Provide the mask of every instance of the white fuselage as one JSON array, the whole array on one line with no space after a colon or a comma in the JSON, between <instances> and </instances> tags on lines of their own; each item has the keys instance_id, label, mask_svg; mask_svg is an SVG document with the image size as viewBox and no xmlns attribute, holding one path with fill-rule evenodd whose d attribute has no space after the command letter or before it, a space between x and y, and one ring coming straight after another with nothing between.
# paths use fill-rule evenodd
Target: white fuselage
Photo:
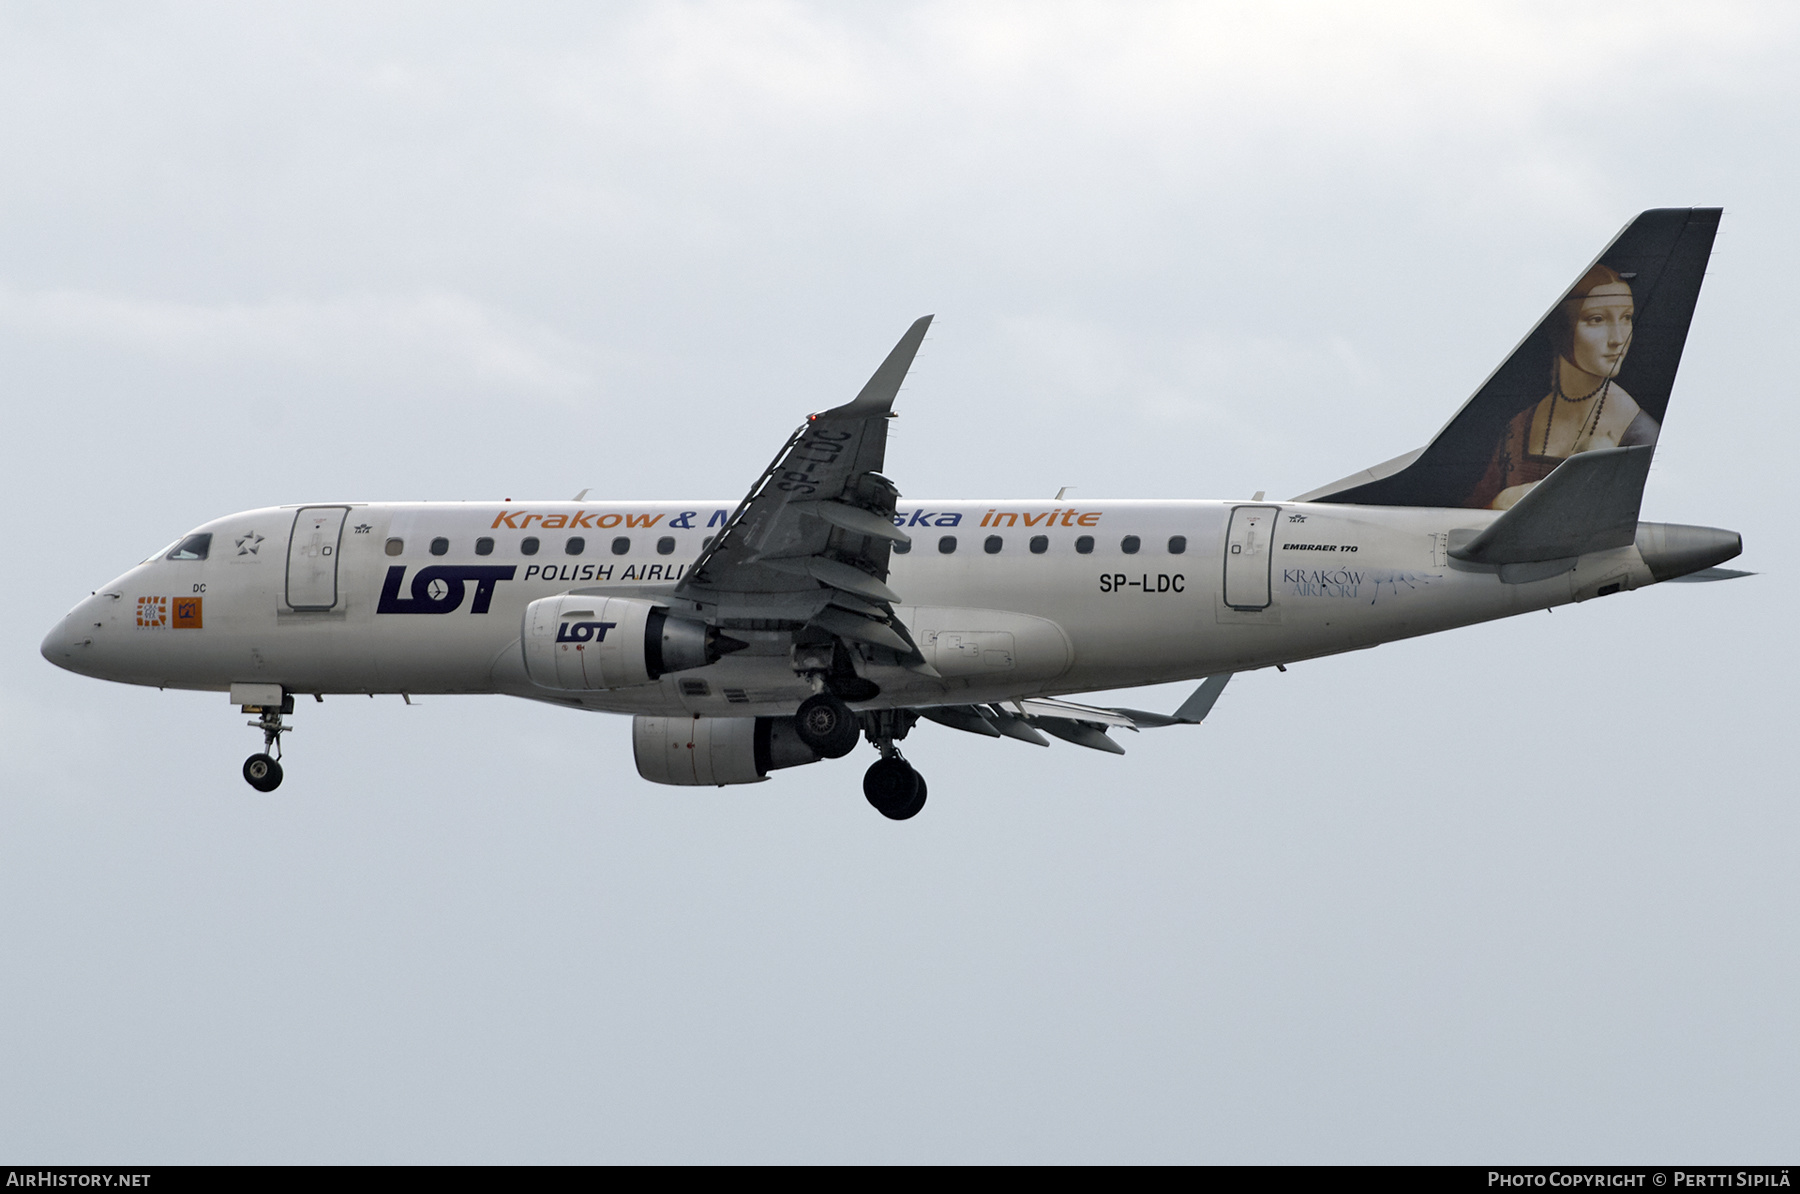
<instances>
[{"instance_id":1,"label":"white fuselage","mask_svg":"<svg viewBox=\"0 0 1800 1194\"><path fill-rule=\"evenodd\" d=\"M1555 577L1508 584L1496 570L1450 559L1451 532L1480 529L1499 516L1493 511L1306 503L1111 501L1082 503L902 501L896 519L913 541L909 552L893 555L888 584L903 600L896 608L932 668L865 664L881 695L858 706L956 704L1074 693L1188 679L1336 653L1655 583L1635 546L1591 554ZM213 536L206 560L150 559L80 603L44 641L45 656L75 672L137 684L213 691L244 683L278 684L289 693L504 693L629 714L788 715L813 689L795 670L786 633L731 630L751 646L709 665L631 687L575 692L534 685L521 660L521 620L529 602L572 590L656 598L668 594L734 505L713 503L328 503L244 511L196 528ZM299 524L345 512L334 543Z\"/></svg>"}]
</instances>

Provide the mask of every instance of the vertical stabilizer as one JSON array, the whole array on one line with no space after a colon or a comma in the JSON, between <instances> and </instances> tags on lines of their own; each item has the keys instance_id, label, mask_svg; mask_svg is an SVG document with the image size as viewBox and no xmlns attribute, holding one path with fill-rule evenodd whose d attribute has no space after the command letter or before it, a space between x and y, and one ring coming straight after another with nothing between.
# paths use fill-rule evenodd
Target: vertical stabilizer
<instances>
[{"instance_id":1,"label":"vertical stabilizer","mask_svg":"<svg viewBox=\"0 0 1800 1194\"><path fill-rule=\"evenodd\" d=\"M1716 207L1646 210L1623 229L1426 448L1308 493L1295 500L1359 504L1510 509L1568 457L1592 450L1654 445L1660 432L1721 213Z\"/></svg>"}]
</instances>

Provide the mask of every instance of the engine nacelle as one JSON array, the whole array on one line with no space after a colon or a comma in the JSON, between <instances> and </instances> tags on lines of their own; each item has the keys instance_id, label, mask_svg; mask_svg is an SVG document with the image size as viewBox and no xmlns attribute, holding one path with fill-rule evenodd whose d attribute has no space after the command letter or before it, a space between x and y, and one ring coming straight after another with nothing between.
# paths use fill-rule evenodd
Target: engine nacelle
<instances>
[{"instance_id":1,"label":"engine nacelle","mask_svg":"<svg viewBox=\"0 0 1800 1194\"><path fill-rule=\"evenodd\" d=\"M766 779L769 771L818 761L818 756L798 738L792 718L767 718L661 717L640 715L633 718L633 750L639 774L648 781L669 785L696 786L754 783Z\"/></svg>"},{"instance_id":2,"label":"engine nacelle","mask_svg":"<svg viewBox=\"0 0 1800 1194\"><path fill-rule=\"evenodd\" d=\"M669 673L700 667L715 661L721 653L715 632L701 621L669 615L667 609L642 599L564 594L534 601L526 608L521 636L526 672L532 681L544 687L567 690L596 690L644 684Z\"/></svg>"}]
</instances>

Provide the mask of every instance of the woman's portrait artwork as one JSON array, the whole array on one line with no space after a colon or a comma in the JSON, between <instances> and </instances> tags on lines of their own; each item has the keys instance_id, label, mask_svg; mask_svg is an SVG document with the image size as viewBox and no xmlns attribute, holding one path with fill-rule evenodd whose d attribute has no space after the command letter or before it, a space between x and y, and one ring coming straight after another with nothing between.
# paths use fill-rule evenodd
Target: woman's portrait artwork
<instances>
[{"instance_id":1,"label":"woman's portrait artwork","mask_svg":"<svg viewBox=\"0 0 1800 1194\"><path fill-rule=\"evenodd\" d=\"M1635 304L1629 280L1605 264L1592 267L1558 306L1547 324L1552 350L1546 396L1517 414L1508 424L1489 465L1466 504L1473 507L1509 509L1568 456L1595 449L1655 443L1661 426L1641 408L1616 381L1631 344Z\"/></svg>"}]
</instances>

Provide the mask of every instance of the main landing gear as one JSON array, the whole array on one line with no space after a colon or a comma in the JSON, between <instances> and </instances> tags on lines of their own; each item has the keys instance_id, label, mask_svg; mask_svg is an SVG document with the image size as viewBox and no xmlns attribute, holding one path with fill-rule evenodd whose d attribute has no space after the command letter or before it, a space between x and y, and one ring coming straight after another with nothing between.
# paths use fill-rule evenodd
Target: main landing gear
<instances>
[{"instance_id":1,"label":"main landing gear","mask_svg":"<svg viewBox=\"0 0 1800 1194\"><path fill-rule=\"evenodd\" d=\"M893 820L908 820L922 810L927 798L926 780L896 752L875 761L864 775L863 788L866 799L881 814Z\"/></svg>"},{"instance_id":2,"label":"main landing gear","mask_svg":"<svg viewBox=\"0 0 1800 1194\"><path fill-rule=\"evenodd\" d=\"M281 755L280 736L294 728L284 724L283 715L293 713L294 704L292 694L284 694L280 704L255 706L245 705L242 710L247 713L258 713L258 717L247 724L262 731L264 738L264 751L251 755L244 763L242 773L247 783L260 792L272 792L282 783L283 770L279 760Z\"/></svg>"},{"instance_id":3,"label":"main landing gear","mask_svg":"<svg viewBox=\"0 0 1800 1194\"><path fill-rule=\"evenodd\" d=\"M843 698L868 699L852 690L843 690L849 681L839 677L834 685L822 671L815 677L819 690L800 704L795 715L795 733L819 758L836 759L851 753L863 733L882 755L866 772L863 783L864 796L879 813L893 820L909 820L923 808L928 793L925 781L901 755L896 743L905 736L918 716L906 710L876 710L859 714L851 710ZM867 683L852 675L850 681Z\"/></svg>"},{"instance_id":4,"label":"main landing gear","mask_svg":"<svg viewBox=\"0 0 1800 1194\"><path fill-rule=\"evenodd\" d=\"M847 755L855 748L861 732L858 716L838 697L826 689L803 701L796 713L795 731L804 743L822 758L834 759Z\"/></svg>"},{"instance_id":5,"label":"main landing gear","mask_svg":"<svg viewBox=\"0 0 1800 1194\"><path fill-rule=\"evenodd\" d=\"M896 743L905 736L917 716L905 710L882 710L863 714L863 720L869 740L882 755L865 773L863 788L866 799L878 812L892 820L908 820L923 808L927 798L927 782L901 755Z\"/></svg>"}]
</instances>

